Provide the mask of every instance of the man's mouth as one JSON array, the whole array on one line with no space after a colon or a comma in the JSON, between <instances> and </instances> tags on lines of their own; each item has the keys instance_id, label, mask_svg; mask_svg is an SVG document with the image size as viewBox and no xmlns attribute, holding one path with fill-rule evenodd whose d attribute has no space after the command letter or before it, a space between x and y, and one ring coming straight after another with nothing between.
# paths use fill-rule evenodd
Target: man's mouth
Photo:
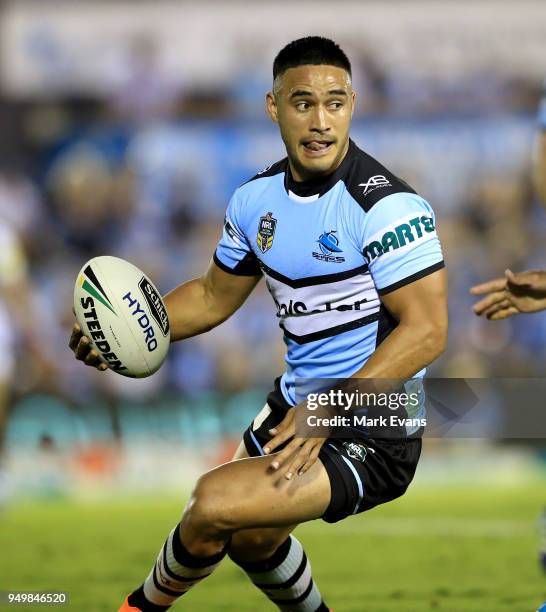
<instances>
[{"instance_id":1,"label":"man's mouth","mask_svg":"<svg viewBox=\"0 0 546 612\"><path fill-rule=\"evenodd\" d=\"M327 150L333 143L332 141L320 140L312 140L308 141L305 141L303 144L306 150L310 152L322 152Z\"/></svg>"}]
</instances>

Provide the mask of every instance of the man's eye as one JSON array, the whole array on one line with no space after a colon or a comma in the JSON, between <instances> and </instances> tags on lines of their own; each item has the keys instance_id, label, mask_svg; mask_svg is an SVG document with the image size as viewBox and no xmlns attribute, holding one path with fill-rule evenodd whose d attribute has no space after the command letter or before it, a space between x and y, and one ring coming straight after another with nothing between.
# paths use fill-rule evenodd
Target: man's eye
<instances>
[{"instance_id":1,"label":"man's eye","mask_svg":"<svg viewBox=\"0 0 546 612\"><path fill-rule=\"evenodd\" d=\"M307 102L298 102L296 105L296 109L299 110L307 110L309 107L309 103Z\"/></svg>"},{"instance_id":2,"label":"man's eye","mask_svg":"<svg viewBox=\"0 0 546 612\"><path fill-rule=\"evenodd\" d=\"M330 105L331 108L337 109L342 108L343 104L343 103L338 101L336 102L332 102Z\"/></svg>"}]
</instances>

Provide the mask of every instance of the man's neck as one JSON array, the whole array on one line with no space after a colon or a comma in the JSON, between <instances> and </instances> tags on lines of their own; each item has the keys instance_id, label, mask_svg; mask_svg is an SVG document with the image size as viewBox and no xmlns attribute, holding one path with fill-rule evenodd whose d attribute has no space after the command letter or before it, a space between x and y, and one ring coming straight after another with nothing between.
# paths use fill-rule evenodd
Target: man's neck
<instances>
[{"instance_id":1,"label":"man's neck","mask_svg":"<svg viewBox=\"0 0 546 612\"><path fill-rule=\"evenodd\" d=\"M288 161L292 178L296 182L319 181L326 178L336 171L343 162L348 153L350 140L347 140L343 153L333 166L325 172L317 173L308 173L303 169L298 169L289 157Z\"/></svg>"}]
</instances>

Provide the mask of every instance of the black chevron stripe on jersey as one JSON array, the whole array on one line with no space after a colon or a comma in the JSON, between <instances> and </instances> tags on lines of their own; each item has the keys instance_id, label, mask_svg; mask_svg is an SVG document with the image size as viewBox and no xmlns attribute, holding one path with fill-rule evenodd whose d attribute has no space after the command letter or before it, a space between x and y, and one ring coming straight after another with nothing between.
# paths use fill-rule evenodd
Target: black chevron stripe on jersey
<instances>
[{"instance_id":1,"label":"black chevron stripe on jersey","mask_svg":"<svg viewBox=\"0 0 546 612\"><path fill-rule=\"evenodd\" d=\"M326 284L348 279L358 275L368 273L368 263L356 268L335 273L305 277L297 279L292 279L276 271L265 264L261 261L259 261L260 268L269 276L293 288L300 288L322 284Z\"/></svg>"}]
</instances>

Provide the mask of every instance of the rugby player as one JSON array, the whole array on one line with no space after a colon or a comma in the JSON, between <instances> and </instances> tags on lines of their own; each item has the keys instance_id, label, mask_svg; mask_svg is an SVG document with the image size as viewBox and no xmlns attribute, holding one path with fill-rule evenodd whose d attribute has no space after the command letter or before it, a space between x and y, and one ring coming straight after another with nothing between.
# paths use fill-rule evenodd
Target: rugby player
<instances>
[{"instance_id":1,"label":"rugby player","mask_svg":"<svg viewBox=\"0 0 546 612\"><path fill-rule=\"evenodd\" d=\"M288 155L236 189L227 209L222 239L205 274L178 287L165 297L174 341L194 336L221 324L241 306L263 275L274 300L287 349L285 373L277 380L264 408L250 425L233 460L212 470L198 480L180 521L169 534L147 579L122 603L121 611L164 611L193 586L208 576L227 555L247 573L250 579L280 610L306 612L327 611L301 544L291 533L299 523L320 518L332 523L403 495L413 477L421 450L420 428L410 427L400 439L341 440L297 435L294 414L298 400L295 380L354 377L410 380L419 383L425 367L445 349L447 324L446 276L432 208L414 190L362 150L348 137L355 104L349 60L336 43L316 36L293 41L280 51L273 64L273 88L266 96L267 112L279 128ZM78 359L105 370L76 324L69 342Z\"/></svg>"}]
</instances>

